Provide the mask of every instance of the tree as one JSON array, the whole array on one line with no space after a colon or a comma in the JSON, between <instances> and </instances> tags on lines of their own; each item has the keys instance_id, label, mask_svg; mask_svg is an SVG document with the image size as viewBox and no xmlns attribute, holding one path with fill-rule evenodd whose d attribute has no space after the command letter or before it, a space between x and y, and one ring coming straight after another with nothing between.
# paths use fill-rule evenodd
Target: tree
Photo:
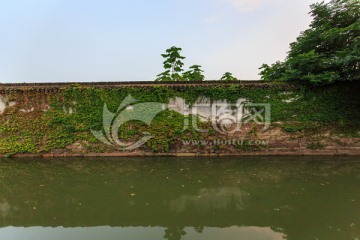
<instances>
[{"instance_id":1,"label":"tree","mask_svg":"<svg viewBox=\"0 0 360 240\"><path fill-rule=\"evenodd\" d=\"M260 74L263 80L281 80L309 82L315 84L328 84L339 81L349 81L360 80L360 4L359 0L333 0L328 3L321 2L311 5L311 11L310 13L313 18L310 28L301 33L296 42L290 44L290 50L287 57L284 62L276 62L270 66L266 64L262 64Z\"/></svg>"},{"instance_id":2,"label":"tree","mask_svg":"<svg viewBox=\"0 0 360 240\"><path fill-rule=\"evenodd\" d=\"M184 64L182 61L186 57L181 56L180 53L183 50L180 48L178 48L174 46L166 50L166 53L161 55L165 60L163 63L165 71L164 72L157 75L157 77L156 81L181 81L182 79L181 73L183 70L182 68Z\"/></svg>"},{"instance_id":3,"label":"tree","mask_svg":"<svg viewBox=\"0 0 360 240\"><path fill-rule=\"evenodd\" d=\"M262 71L260 73L263 79L268 80L277 80L282 79L282 74L285 70L285 66L284 62L277 61L275 64L273 64L270 66L266 64L264 64L258 69L262 69Z\"/></svg>"},{"instance_id":4,"label":"tree","mask_svg":"<svg viewBox=\"0 0 360 240\"><path fill-rule=\"evenodd\" d=\"M233 73L227 72L225 73L224 73L220 80L227 81L237 81L238 79L231 74Z\"/></svg>"},{"instance_id":5,"label":"tree","mask_svg":"<svg viewBox=\"0 0 360 240\"><path fill-rule=\"evenodd\" d=\"M205 76L201 73L204 72L204 71L200 69L202 67L199 65L194 65L188 68L191 70L183 73L183 79L187 81L203 81L205 78Z\"/></svg>"}]
</instances>

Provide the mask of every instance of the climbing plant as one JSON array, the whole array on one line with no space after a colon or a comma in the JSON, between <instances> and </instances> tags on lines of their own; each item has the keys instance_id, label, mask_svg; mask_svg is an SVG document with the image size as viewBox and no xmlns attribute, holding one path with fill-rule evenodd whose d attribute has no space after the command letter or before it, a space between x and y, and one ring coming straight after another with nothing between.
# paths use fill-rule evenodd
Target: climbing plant
<instances>
[{"instance_id":1,"label":"climbing plant","mask_svg":"<svg viewBox=\"0 0 360 240\"><path fill-rule=\"evenodd\" d=\"M236 103L239 98L244 98L254 103L271 103L271 122L280 122L284 132L303 132L307 133L324 128L344 134L357 135L360 131L360 104L360 86L349 84L334 85L315 88L308 86L278 82L270 82L265 84L245 85L234 84L226 85L216 84L209 86L176 87L162 86L150 86L146 88L133 87L119 88L104 88L77 86L63 87L58 92L50 94L44 99L28 92L14 93L7 97L16 101L16 105L7 107L4 113L0 118L0 154L9 155L20 153L42 153L64 148L79 141L87 148L82 151L93 152L109 152L117 150L101 143L94 137L90 130L99 131L103 129L103 111L105 103L111 113L116 113L123 100L130 95L139 102L152 102L169 103L170 99L181 96L190 106L200 97L205 97L213 101L226 99L232 103ZM125 141L138 140L143 132L148 132L154 137L144 147L146 151L163 152L171 151L172 147L178 143L179 139L198 139L202 136L192 128L184 130L184 123L186 117L176 112L165 110L155 118L150 126L135 121L123 125L119 134ZM50 109L44 112L40 109L43 100L50 105ZM20 112L28 106L35 106L37 110L28 113ZM198 122L199 126L204 129L212 129L204 123ZM71 113L63 110L70 107L75 110Z\"/></svg>"}]
</instances>

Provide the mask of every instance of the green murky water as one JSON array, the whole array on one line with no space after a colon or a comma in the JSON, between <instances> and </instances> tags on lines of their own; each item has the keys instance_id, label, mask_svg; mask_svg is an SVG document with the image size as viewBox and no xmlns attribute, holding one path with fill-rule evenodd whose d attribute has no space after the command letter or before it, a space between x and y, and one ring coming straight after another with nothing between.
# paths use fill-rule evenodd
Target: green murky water
<instances>
[{"instance_id":1,"label":"green murky water","mask_svg":"<svg viewBox=\"0 0 360 240\"><path fill-rule=\"evenodd\" d=\"M318 239L330 240L335 239L360 239L360 158L304 158L300 157L272 158L242 158L213 159L205 158L189 159L167 158L123 159L15 160L0 160L0 239L50 240L132 239L140 240L163 239L231 240L235 239L254 240L270 240L287 239L291 240Z\"/></svg>"}]
</instances>

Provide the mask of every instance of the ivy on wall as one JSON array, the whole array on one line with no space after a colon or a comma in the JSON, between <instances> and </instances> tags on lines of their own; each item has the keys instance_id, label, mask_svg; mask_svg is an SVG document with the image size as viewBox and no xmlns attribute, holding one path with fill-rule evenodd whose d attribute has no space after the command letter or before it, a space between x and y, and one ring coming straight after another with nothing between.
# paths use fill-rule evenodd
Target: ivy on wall
<instances>
[{"instance_id":1,"label":"ivy on wall","mask_svg":"<svg viewBox=\"0 0 360 240\"><path fill-rule=\"evenodd\" d=\"M309 86L291 85L277 82L270 84L257 86L236 84L227 86L223 85L203 86L171 87L158 86L143 88L130 87L122 88L102 88L75 86L63 87L57 93L43 95L26 91L18 93L7 94L9 98L16 101L16 105L7 108L0 118L0 154L9 155L20 153L31 153L35 154L64 148L80 140L90 145L88 151L106 152L116 149L101 143L91 134L90 129L101 130L103 125L103 108L105 103L110 111L116 112L121 102L129 95L141 102L155 102L168 103L171 98L182 97L191 105L201 96L216 100L226 99L234 104L240 98L245 98L254 103L271 103L272 122L281 122L283 130L289 132L303 132L310 133L326 128L336 133L357 136L360 129L360 105L359 86L341 84L317 88ZM167 152L178 143L178 139L202 139L202 135L191 128L183 131L184 116L175 112L167 110L158 114L150 126L137 122L131 122L123 125L120 129L120 136L127 141L136 140L141 132L146 131L155 136L143 148L155 152ZM42 111L40 106L45 103L50 105L50 111ZM24 108L30 109L35 106L35 111L27 112L18 111ZM203 128L210 128L209 124L197 122ZM73 110L73 114L68 113Z\"/></svg>"}]
</instances>

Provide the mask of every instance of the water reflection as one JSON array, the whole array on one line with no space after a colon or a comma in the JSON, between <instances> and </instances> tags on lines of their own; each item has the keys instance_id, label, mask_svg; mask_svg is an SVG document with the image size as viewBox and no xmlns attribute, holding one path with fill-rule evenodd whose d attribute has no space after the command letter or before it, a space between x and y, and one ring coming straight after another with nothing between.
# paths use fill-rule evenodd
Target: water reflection
<instances>
[{"instance_id":1,"label":"water reflection","mask_svg":"<svg viewBox=\"0 0 360 240\"><path fill-rule=\"evenodd\" d=\"M355 158L304 159L300 158L195 159L100 159L42 160L16 161L0 160L0 239L140 239L167 239L171 240L190 239L288 239L292 240L303 239L360 239L360 162Z\"/></svg>"},{"instance_id":2,"label":"water reflection","mask_svg":"<svg viewBox=\"0 0 360 240\"><path fill-rule=\"evenodd\" d=\"M47 240L51 238L53 240L76 239L93 240L104 239L105 235L107 240L130 239L138 239L157 240L161 239L176 240L182 239L187 240L198 239L217 240L219 239L234 240L244 239L249 240L280 240L285 239L285 235L274 231L270 228L250 227L239 227L217 228L205 228L201 233L191 228L166 229L162 227L128 227L124 228L118 227L101 227L79 228L67 228L59 227L55 228L33 227L28 228L12 227L8 227L0 229L0 239L6 239L21 240L25 239L30 240Z\"/></svg>"},{"instance_id":3,"label":"water reflection","mask_svg":"<svg viewBox=\"0 0 360 240\"><path fill-rule=\"evenodd\" d=\"M178 213L183 212L188 208L195 208L199 212L207 212L215 209L218 210L223 210L229 208L232 204L238 212L244 208L244 199L249 195L238 188L224 187L222 188L218 188L212 189L202 188L197 195L192 196L188 195L184 195L177 199L169 202L170 210Z\"/></svg>"}]
</instances>

